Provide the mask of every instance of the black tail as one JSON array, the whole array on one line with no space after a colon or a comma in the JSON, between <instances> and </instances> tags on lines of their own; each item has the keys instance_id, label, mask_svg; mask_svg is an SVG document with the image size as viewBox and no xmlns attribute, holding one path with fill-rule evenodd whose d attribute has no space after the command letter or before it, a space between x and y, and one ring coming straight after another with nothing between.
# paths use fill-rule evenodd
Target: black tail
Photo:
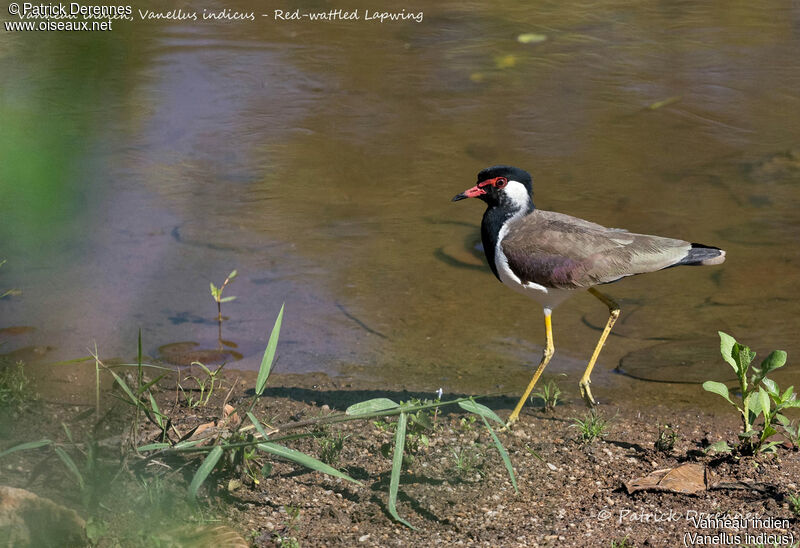
<instances>
[{"instance_id":1,"label":"black tail","mask_svg":"<svg viewBox=\"0 0 800 548\"><path fill-rule=\"evenodd\" d=\"M686 256L680 261L672 266L686 265L690 266L709 265L716 265L724 262L726 255L725 251L719 248L696 243L692 243L691 248Z\"/></svg>"}]
</instances>

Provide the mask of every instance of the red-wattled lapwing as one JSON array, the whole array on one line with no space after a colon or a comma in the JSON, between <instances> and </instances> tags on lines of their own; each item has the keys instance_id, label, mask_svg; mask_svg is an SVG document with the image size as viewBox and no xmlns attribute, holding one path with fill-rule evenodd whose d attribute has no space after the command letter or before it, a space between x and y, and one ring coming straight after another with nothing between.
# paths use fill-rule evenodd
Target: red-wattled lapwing
<instances>
[{"instance_id":1,"label":"red-wattled lapwing","mask_svg":"<svg viewBox=\"0 0 800 548\"><path fill-rule=\"evenodd\" d=\"M620 309L614 300L599 292L594 286L613 282L625 277L681 265L715 265L725 261L725 251L717 248L670 238L630 233L621 229L610 229L588 221L562 214L535 209L532 197L532 183L530 175L522 169L503 165L486 168L477 175L478 184L451 199L479 198L487 204L481 227L482 244L493 274L505 285L536 300L544 307L546 343L542 359L524 393L509 418L509 424L516 421L525 401L554 353L551 319L552 310L577 290L587 290L608 306L610 315L579 384L582 397L591 408L595 403L589 387L591 371L611 329L619 315Z\"/></svg>"}]
</instances>

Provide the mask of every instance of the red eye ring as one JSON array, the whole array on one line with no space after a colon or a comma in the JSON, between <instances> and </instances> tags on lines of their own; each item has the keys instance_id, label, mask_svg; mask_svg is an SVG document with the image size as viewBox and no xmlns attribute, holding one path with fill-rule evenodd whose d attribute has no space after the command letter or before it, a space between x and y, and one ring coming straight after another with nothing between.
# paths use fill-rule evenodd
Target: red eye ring
<instances>
[{"instance_id":1,"label":"red eye ring","mask_svg":"<svg viewBox=\"0 0 800 548\"><path fill-rule=\"evenodd\" d=\"M502 177L498 177L495 181L495 185L494 186L499 189L503 188L507 185L508 181L506 178Z\"/></svg>"}]
</instances>

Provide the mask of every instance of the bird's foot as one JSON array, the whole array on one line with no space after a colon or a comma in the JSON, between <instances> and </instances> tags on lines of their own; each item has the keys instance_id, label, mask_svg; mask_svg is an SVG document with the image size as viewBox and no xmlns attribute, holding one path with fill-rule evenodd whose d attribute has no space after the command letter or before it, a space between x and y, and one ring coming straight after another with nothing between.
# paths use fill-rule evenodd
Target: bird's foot
<instances>
[{"instance_id":1,"label":"bird's foot","mask_svg":"<svg viewBox=\"0 0 800 548\"><path fill-rule=\"evenodd\" d=\"M511 427L516 423L518 422L518 415L514 415L512 412L512 414L508 419L506 423L500 430L502 432L510 431Z\"/></svg>"},{"instance_id":2,"label":"bird's foot","mask_svg":"<svg viewBox=\"0 0 800 548\"><path fill-rule=\"evenodd\" d=\"M581 381L579 384L581 395L583 399L587 406L591 409L597 406L597 401L593 397L589 385L591 381L587 380L585 381Z\"/></svg>"}]
</instances>

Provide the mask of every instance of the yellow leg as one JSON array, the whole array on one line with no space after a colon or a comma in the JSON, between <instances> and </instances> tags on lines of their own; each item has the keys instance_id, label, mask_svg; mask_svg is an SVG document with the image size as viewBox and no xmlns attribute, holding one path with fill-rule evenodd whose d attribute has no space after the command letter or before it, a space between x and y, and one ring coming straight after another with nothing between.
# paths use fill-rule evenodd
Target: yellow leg
<instances>
[{"instance_id":1,"label":"yellow leg","mask_svg":"<svg viewBox=\"0 0 800 548\"><path fill-rule=\"evenodd\" d=\"M519 414L525 402L554 353L554 349L551 319L551 309L544 308L545 317L546 339L546 344L541 361L536 370L533 377L509 418L506 426L508 427L518 420Z\"/></svg>"},{"instance_id":2,"label":"yellow leg","mask_svg":"<svg viewBox=\"0 0 800 548\"><path fill-rule=\"evenodd\" d=\"M591 287L588 291L608 306L609 312L609 317L607 322L579 384L581 394L588 407L593 407L596 403L592 396L589 386L590 382L590 375L592 370L610 332L620 313L619 305L612 299Z\"/></svg>"}]
</instances>

